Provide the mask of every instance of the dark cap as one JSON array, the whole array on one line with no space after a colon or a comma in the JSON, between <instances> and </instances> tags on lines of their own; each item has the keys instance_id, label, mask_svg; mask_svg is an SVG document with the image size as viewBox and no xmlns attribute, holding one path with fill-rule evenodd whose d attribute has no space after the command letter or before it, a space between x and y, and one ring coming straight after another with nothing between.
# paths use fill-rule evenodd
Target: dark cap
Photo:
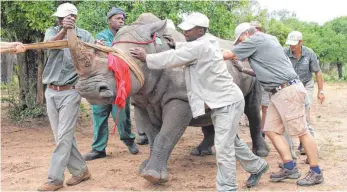
<instances>
[{"instance_id":1,"label":"dark cap","mask_svg":"<svg viewBox=\"0 0 347 192\"><path fill-rule=\"evenodd\" d=\"M116 8L114 7L113 6L107 14L107 19L110 19L113 15L122 14L123 14L124 18L126 18L126 15L124 11L122 11L124 10L118 7Z\"/></svg>"}]
</instances>

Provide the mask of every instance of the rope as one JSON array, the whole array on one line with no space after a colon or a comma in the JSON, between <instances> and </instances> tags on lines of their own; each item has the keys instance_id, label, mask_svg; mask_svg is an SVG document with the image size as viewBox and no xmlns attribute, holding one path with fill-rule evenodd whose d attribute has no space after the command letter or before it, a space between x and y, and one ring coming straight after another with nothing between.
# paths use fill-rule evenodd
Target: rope
<instances>
[{"instance_id":1,"label":"rope","mask_svg":"<svg viewBox=\"0 0 347 192\"><path fill-rule=\"evenodd\" d=\"M152 40L151 40L144 42L129 41L119 41L113 42L112 47L114 44L123 43L128 43L135 44L146 45L152 43L156 40L157 34L158 33L154 33L153 36Z\"/></svg>"}]
</instances>

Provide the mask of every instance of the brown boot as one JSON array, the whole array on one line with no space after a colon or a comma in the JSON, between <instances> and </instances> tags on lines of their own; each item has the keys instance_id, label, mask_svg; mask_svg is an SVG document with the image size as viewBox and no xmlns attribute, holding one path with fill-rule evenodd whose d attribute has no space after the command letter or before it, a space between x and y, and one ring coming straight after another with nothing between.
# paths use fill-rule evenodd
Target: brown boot
<instances>
[{"instance_id":1,"label":"brown boot","mask_svg":"<svg viewBox=\"0 0 347 192\"><path fill-rule=\"evenodd\" d=\"M45 183L38 188L37 191L56 191L62 188L63 188L63 183L58 184L54 184L46 182L47 183Z\"/></svg>"},{"instance_id":2,"label":"brown boot","mask_svg":"<svg viewBox=\"0 0 347 192\"><path fill-rule=\"evenodd\" d=\"M73 176L65 183L69 186L76 185L83 181L88 180L91 176L91 175L88 169L86 170L82 173L81 174L76 176Z\"/></svg>"}]
</instances>

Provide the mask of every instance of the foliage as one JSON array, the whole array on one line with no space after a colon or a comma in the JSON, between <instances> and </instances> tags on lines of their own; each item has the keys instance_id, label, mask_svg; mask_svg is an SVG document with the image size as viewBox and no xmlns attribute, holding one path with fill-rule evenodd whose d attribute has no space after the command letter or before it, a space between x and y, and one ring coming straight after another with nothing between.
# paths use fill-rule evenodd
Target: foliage
<instances>
[{"instance_id":1,"label":"foliage","mask_svg":"<svg viewBox=\"0 0 347 192\"><path fill-rule=\"evenodd\" d=\"M12 81L6 84L1 83L1 103L5 103L9 104L10 108L7 114L8 118L14 122L18 123L22 123L25 119L32 118L40 117L44 115L45 114L45 110L43 106L35 105L35 101L31 100L35 98L36 97L27 97L27 99L29 99L27 107L23 108L19 101L19 93L18 80L15 75L12 79Z\"/></svg>"}]
</instances>

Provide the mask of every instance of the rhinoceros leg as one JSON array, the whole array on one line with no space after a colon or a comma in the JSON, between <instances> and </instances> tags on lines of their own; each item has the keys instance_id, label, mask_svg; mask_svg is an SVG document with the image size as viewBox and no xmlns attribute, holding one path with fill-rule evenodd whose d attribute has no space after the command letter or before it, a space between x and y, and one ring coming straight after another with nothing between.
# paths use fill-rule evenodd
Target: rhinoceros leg
<instances>
[{"instance_id":1,"label":"rhinoceros leg","mask_svg":"<svg viewBox=\"0 0 347 192\"><path fill-rule=\"evenodd\" d=\"M204 126L201 128L204 135L204 137L202 141L199 145L199 146L194 149L193 150L191 153L192 155L201 156L212 155L212 147L214 144L214 134L215 136L214 126L212 125L208 126Z\"/></svg>"},{"instance_id":2,"label":"rhinoceros leg","mask_svg":"<svg viewBox=\"0 0 347 192\"><path fill-rule=\"evenodd\" d=\"M152 151L151 148L152 149L155 137L158 135L159 131L159 129L151 123L147 111L135 105L134 106L134 113L135 121L137 125L141 125L143 131L144 131L148 138L149 144L150 146L150 151ZM147 159L140 165L139 170L139 174L141 174L143 170L146 166L149 160Z\"/></svg>"},{"instance_id":3,"label":"rhinoceros leg","mask_svg":"<svg viewBox=\"0 0 347 192\"><path fill-rule=\"evenodd\" d=\"M260 114L261 96L261 88L259 82L258 82L254 79L253 78L254 83L252 91L245 97L245 113L247 116L249 120L249 124L252 141L253 146L252 149L253 153L261 157L265 157L267 156L269 152L264 139L261 134L261 126L260 128L261 122Z\"/></svg>"},{"instance_id":4,"label":"rhinoceros leg","mask_svg":"<svg viewBox=\"0 0 347 192\"><path fill-rule=\"evenodd\" d=\"M174 147L183 134L188 125L191 120L192 116L190 108L186 101L176 99L172 100L163 107L163 123L160 131L158 135L157 135L151 148L150 158L143 169L141 174L144 178L153 183L163 183L168 181L168 175L167 162L170 155Z\"/></svg>"}]
</instances>

